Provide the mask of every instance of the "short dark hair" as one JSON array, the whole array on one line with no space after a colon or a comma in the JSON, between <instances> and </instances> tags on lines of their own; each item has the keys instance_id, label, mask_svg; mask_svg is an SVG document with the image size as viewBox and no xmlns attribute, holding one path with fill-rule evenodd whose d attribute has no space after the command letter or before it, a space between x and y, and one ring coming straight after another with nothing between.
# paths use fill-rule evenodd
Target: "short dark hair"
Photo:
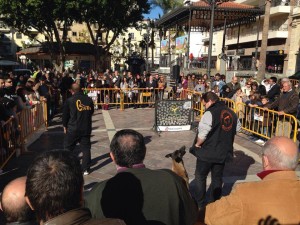
<instances>
[{"instance_id":1,"label":"short dark hair","mask_svg":"<svg viewBox=\"0 0 300 225\"><path fill-rule=\"evenodd\" d=\"M212 102L216 102L219 101L219 97L213 92L209 91L211 92L207 92L202 95L202 100L206 103L210 101L211 100Z\"/></svg>"},{"instance_id":2,"label":"short dark hair","mask_svg":"<svg viewBox=\"0 0 300 225\"><path fill-rule=\"evenodd\" d=\"M79 160L73 153L63 150L52 150L38 155L30 166L27 172L26 189L26 195L35 211L38 218L40 220L46 221L67 211L81 207L82 193L83 184L84 184L82 172Z\"/></svg>"},{"instance_id":3,"label":"short dark hair","mask_svg":"<svg viewBox=\"0 0 300 225\"><path fill-rule=\"evenodd\" d=\"M134 164L142 163L145 157L146 152L146 148L143 135L136 131L131 129L123 129L125 130L118 131L114 136L110 145L110 147L111 151L114 156L116 164L119 166L131 168Z\"/></svg>"},{"instance_id":4,"label":"short dark hair","mask_svg":"<svg viewBox=\"0 0 300 225\"><path fill-rule=\"evenodd\" d=\"M275 84L277 82L277 78L275 77L270 77L270 81L271 79Z\"/></svg>"}]
</instances>

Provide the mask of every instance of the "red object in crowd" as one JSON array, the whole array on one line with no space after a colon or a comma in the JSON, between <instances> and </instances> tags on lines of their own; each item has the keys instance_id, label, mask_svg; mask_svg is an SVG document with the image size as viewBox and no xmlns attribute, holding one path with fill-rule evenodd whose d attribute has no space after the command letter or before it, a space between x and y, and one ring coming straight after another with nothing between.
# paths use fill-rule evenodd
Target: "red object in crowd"
<instances>
[{"instance_id":1,"label":"red object in crowd","mask_svg":"<svg viewBox=\"0 0 300 225\"><path fill-rule=\"evenodd\" d=\"M189 58L191 60L195 59L194 58L193 53L190 53Z\"/></svg>"}]
</instances>

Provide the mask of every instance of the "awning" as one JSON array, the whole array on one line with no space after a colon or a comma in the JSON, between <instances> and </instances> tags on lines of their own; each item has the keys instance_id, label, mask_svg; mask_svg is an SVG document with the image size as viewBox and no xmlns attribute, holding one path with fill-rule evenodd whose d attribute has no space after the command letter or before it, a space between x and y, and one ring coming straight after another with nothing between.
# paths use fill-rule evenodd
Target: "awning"
<instances>
[{"instance_id":1,"label":"awning","mask_svg":"<svg viewBox=\"0 0 300 225\"><path fill-rule=\"evenodd\" d=\"M6 60L0 60L0 66L19 66L20 64L18 62Z\"/></svg>"}]
</instances>

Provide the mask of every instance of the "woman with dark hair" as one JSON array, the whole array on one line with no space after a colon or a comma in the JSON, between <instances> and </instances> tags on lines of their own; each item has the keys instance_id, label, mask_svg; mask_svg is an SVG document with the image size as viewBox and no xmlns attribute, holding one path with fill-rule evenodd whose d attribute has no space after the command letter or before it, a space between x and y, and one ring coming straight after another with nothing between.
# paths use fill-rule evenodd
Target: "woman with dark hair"
<instances>
[{"instance_id":1,"label":"woman with dark hair","mask_svg":"<svg viewBox=\"0 0 300 225\"><path fill-rule=\"evenodd\" d=\"M258 92L261 96L265 96L267 94L266 89L266 87L265 86L261 84L261 85L258 86Z\"/></svg>"}]
</instances>

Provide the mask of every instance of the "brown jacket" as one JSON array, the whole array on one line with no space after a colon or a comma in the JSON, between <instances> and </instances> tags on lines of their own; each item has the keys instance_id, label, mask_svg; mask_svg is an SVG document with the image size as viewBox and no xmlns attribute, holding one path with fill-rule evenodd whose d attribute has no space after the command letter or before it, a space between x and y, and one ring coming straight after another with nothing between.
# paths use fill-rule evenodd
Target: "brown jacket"
<instances>
[{"instance_id":1,"label":"brown jacket","mask_svg":"<svg viewBox=\"0 0 300 225\"><path fill-rule=\"evenodd\" d=\"M122 220L118 219L91 219L91 214L89 210L85 208L79 208L81 209L77 209L71 210L65 213L51 219L44 223L44 225L126 225Z\"/></svg>"},{"instance_id":2,"label":"brown jacket","mask_svg":"<svg viewBox=\"0 0 300 225\"><path fill-rule=\"evenodd\" d=\"M277 219L280 224L299 224L300 220L300 183L294 171L278 171L269 174L261 181L238 184L232 193L211 204L207 205L205 215L205 223L209 225L257 225L261 219L265 219L269 216Z\"/></svg>"}]
</instances>

